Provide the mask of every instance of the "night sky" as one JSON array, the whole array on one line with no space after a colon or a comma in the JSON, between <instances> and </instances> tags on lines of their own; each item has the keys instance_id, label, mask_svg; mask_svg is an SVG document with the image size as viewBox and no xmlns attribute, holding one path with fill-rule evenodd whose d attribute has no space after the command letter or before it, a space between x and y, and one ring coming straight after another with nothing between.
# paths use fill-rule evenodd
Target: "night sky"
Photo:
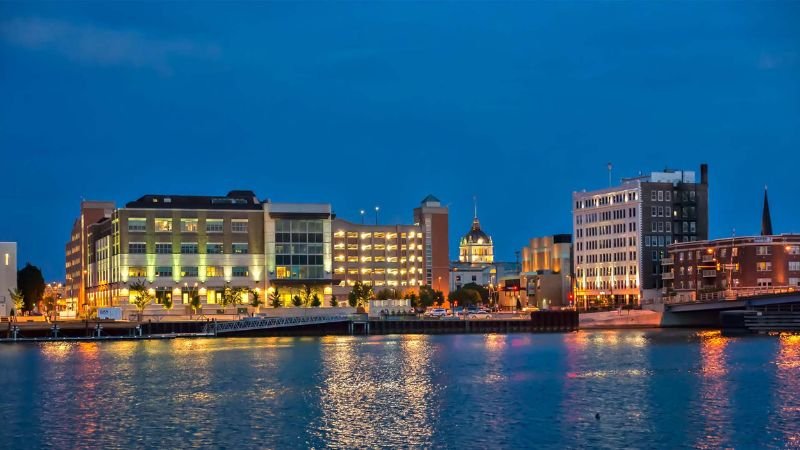
<instances>
[{"instance_id":1,"label":"night sky","mask_svg":"<svg viewBox=\"0 0 800 450\"><path fill-rule=\"evenodd\" d=\"M775 232L800 232L798 197L800 157L800 2L643 2L482 2L202 3L172 2L0 3L0 241L19 241L19 264L29 261L43 268L46 280L64 279L64 246L81 199L114 200L119 206L146 193L223 195L231 189L250 189L273 201L331 202L338 216L358 221L358 209L381 207L380 222L412 222L412 209L430 192L450 206L451 256L457 255L457 238L470 228L474 195L483 229L493 236L498 260L509 260L533 236L571 231L571 192L607 185L606 163L613 162L615 179L667 167L697 170L703 161L710 165L711 237L758 234L764 184L768 185Z\"/></svg>"}]
</instances>

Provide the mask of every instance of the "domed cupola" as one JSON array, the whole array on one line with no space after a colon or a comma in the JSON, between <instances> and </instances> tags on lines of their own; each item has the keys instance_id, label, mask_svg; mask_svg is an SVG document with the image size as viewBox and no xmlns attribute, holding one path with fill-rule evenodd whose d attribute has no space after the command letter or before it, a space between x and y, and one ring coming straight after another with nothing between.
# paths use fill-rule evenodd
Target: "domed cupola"
<instances>
[{"instance_id":1,"label":"domed cupola","mask_svg":"<svg viewBox=\"0 0 800 450\"><path fill-rule=\"evenodd\" d=\"M493 263L493 245L492 238L481 229L479 220L477 216L477 208L475 205L475 212L471 228L461 239L459 247L459 261L470 263Z\"/></svg>"}]
</instances>

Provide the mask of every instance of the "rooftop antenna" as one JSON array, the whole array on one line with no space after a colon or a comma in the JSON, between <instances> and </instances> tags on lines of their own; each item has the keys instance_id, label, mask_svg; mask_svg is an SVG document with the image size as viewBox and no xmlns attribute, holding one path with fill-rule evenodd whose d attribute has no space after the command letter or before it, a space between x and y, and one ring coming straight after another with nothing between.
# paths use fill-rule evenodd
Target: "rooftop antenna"
<instances>
[{"instance_id":1,"label":"rooftop antenna","mask_svg":"<svg viewBox=\"0 0 800 450\"><path fill-rule=\"evenodd\" d=\"M611 187L612 185L612 163L610 162L607 163L608 175L608 186Z\"/></svg>"}]
</instances>

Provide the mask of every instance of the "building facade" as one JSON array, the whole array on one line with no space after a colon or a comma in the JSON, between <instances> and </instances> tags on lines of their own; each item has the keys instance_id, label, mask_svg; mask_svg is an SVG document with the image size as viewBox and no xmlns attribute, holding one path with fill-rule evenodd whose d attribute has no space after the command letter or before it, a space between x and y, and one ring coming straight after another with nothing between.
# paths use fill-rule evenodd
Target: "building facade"
<instances>
[{"instance_id":1,"label":"building facade","mask_svg":"<svg viewBox=\"0 0 800 450\"><path fill-rule=\"evenodd\" d=\"M459 262L471 264L491 264L494 260L492 238L481 229L479 220L476 213L473 219L472 225L469 231L460 239L459 246Z\"/></svg>"},{"instance_id":2,"label":"building facade","mask_svg":"<svg viewBox=\"0 0 800 450\"><path fill-rule=\"evenodd\" d=\"M668 302L678 302L693 301L705 298L734 297L779 291L800 290L800 234L782 234L778 235L736 237L674 244L669 246L669 256L662 261L666 269L662 276L664 280L664 300Z\"/></svg>"},{"instance_id":3,"label":"building facade","mask_svg":"<svg viewBox=\"0 0 800 450\"><path fill-rule=\"evenodd\" d=\"M74 220L69 240L65 247L65 270L66 276L64 297L65 311L74 314L81 310L83 304L87 304L86 290L88 271L88 263L86 251L88 247L88 232L89 227L104 218L110 218L115 206L114 202L96 201L81 201L79 216Z\"/></svg>"},{"instance_id":4,"label":"building facade","mask_svg":"<svg viewBox=\"0 0 800 450\"><path fill-rule=\"evenodd\" d=\"M0 242L0 316L9 316L14 308L14 302L9 292L17 289L17 244L14 242Z\"/></svg>"},{"instance_id":5,"label":"building facade","mask_svg":"<svg viewBox=\"0 0 800 450\"><path fill-rule=\"evenodd\" d=\"M521 250L522 264L520 275L520 285L522 292L523 305L535 306L541 309L548 309L554 307L571 307L573 302L571 287L572 279L572 238L570 234L558 234L556 235L534 238L530 239L529 245Z\"/></svg>"},{"instance_id":6,"label":"building facade","mask_svg":"<svg viewBox=\"0 0 800 450\"><path fill-rule=\"evenodd\" d=\"M450 268L449 245L449 214L447 206L442 206L440 200L429 194L414 211L414 223L422 227L424 251L423 266L424 284L430 286L435 290L441 290L446 297L449 292L449 276Z\"/></svg>"},{"instance_id":7,"label":"building facade","mask_svg":"<svg viewBox=\"0 0 800 450\"><path fill-rule=\"evenodd\" d=\"M132 300L130 289L133 283L145 282L157 303L170 302L176 310L187 305L196 293L204 305L219 305L225 288L242 288L248 298L256 292L266 303L275 292L283 305L290 305L293 297L310 288L327 307L333 295L343 302L357 280L377 288L396 288L398 296L407 289L416 289L441 276L441 260L447 261L447 209L430 196L413 212L420 222L412 225L360 225L335 218L330 204L261 202L252 191L233 191L224 196L148 195L101 216L86 228L83 251L68 245L67 260L79 253L85 255L85 301L78 307L89 309L110 306L128 306Z\"/></svg>"},{"instance_id":8,"label":"building facade","mask_svg":"<svg viewBox=\"0 0 800 450\"><path fill-rule=\"evenodd\" d=\"M623 304L639 304L643 298L657 298L661 296L663 266L661 260L666 257L667 245L676 242L689 242L708 239L708 168L704 163L700 169L700 181L696 180L694 171L674 171L654 172L649 175L623 180L619 186L588 192L573 192L573 216L575 297L578 307L605 307Z\"/></svg>"},{"instance_id":9,"label":"building facade","mask_svg":"<svg viewBox=\"0 0 800 450\"><path fill-rule=\"evenodd\" d=\"M264 208L251 191L233 191L223 197L156 195L147 195L114 211L111 218L92 224L87 250L89 257L87 300L90 307L125 306L131 302L130 285L135 282L145 282L158 303L170 299L176 309L188 303L191 295L199 294L202 304L219 305L225 287L244 288L260 291L266 287L264 255Z\"/></svg>"}]
</instances>

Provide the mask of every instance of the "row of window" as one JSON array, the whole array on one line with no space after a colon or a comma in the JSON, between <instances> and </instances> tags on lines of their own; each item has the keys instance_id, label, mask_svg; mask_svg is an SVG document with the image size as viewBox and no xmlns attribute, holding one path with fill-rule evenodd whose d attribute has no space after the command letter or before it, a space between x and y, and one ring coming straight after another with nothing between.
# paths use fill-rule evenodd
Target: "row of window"
<instances>
[{"instance_id":1,"label":"row of window","mask_svg":"<svg viewBox=\"0 0 800 450\"><path fill-rule=\"evenodd\" d=\"M181 277L199 277L199 268L196 266L181 266L179 272ZM224 276L224 270L222 266L205 266L205 276L209 278ZM128 274L129 278L138 278L147 277L147 269L143 267L130 266L128 270ZM155 268L155 275L159 277L173 277L173 266L159 266ZM248 267L242 266L235 266L231 268L231 275L234 277L245 277L249 276L249 271Z\"/></svg>"},{"instance_id":2,"label":"row of window","mask_svg":"<svg viewBox=\"0 0 800 450\"><path fill-rule=\"evenodd\" d=\"M173 218L154 218L154 230L157 232L173 232ZM193 218L180 218L180 232L199 232L199 219ZM128 232L144 232L147 228L147 218L128 218ZM224 219L205 219L205 229L207 233L224 232ZM238 233L248 233L248 219L231 219L231 232Z\"/></svg>"},{"instance_id":3,"label":"row of window","mask_svg":"<svg viewBox=\"0 0 800 450\"><path fill-rule=\"evenodd\" d=\"M128 253L133 254L147 254L147 244L143 242L131 242L128 246ZM180 243L180 254L199 254L199 247L197 243ZM205 247L205 254L224 254L224 247L222 243L207 243ZM172 243L155 243L154 248L156 254L173 254L173 247ZM249 254L249 243L233 243L231 246L231 254Z\"/></svg>"},{"instance_id":4,"label":"row of window","mask_svg":"<svg viewBox=\"0 0 800 450\"><path fill-rule=\"evenodd\" d=\"M585 276L588 277L622 275L637 275L637 265L631 265L629 266L600 267L585 268L587 269L579 268L576 269L576 273L577 277L581 278Z\"/></svg>"},{"instance_id":5,"label":"row of window","mask_svg":"<svg viewBox=\"0 0 800 450\"><path fill-rule=\"evenodd\" d=\"M581 200L578 200L575 205L575 209L582 209L592 207L597 207L606 205L631 201L635 201L638 197L638 193L634 191L627 192Z\"/></svg>"}]
</instances>

